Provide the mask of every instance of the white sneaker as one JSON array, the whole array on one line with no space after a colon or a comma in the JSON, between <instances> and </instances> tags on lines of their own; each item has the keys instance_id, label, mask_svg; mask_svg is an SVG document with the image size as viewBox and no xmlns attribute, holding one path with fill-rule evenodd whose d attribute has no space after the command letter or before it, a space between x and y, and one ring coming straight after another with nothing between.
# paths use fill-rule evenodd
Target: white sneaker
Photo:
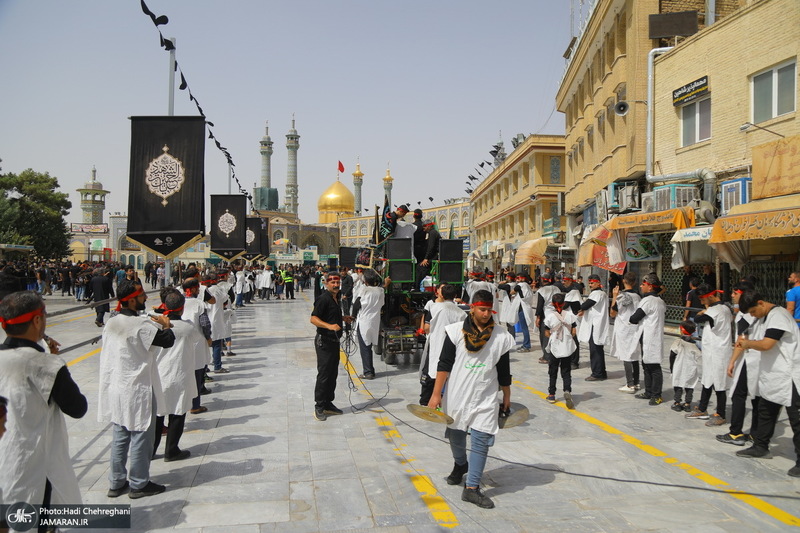
<instances>
[{"instance_id":1,"label":"white sneaker","mask_svg":"<svg viewBox=\"0 0 800 533\"><path fill-rule=\"evenodd\" d=\"M631 394L635 393L636 391L635 387L630 387L626 385L625 385L617 389L621 392L623 392Z\"/></svg>"}]
</instances>

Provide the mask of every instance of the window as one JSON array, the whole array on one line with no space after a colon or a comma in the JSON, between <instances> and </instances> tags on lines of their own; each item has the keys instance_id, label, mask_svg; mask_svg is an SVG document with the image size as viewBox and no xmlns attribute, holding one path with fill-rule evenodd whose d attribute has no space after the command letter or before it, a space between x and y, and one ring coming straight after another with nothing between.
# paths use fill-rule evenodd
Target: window
<instances>
[{"instance_id":1,"label":"window","mask_svg":"<svg viewBox=\"0 0 800 533\"><path fill-rule=\"evenodd\" d=\"M462 226L464 227L468 227L470 226L469 221L469 211L464 211L462 219Z\"/></svg>"},{"instance_id":2,"label":"window","mask_svg":"<svg viewBox=\"0 0 800 533\"><path fill-rule=\"evenodd\" d=\"M702 100L685 105L681 108L682 126L682 146L687 146L711 138L711 99L707 98Z\"/></svg>"},{"instance_id":3,"label":"window","mask_svg":"<svg viewBox=\"0 0 800 533\"><path fill-rule=\"evenodd\" d=\"M355 224L353 224L350 228L350 236L357 236L357 228Z\"/></svg>"},{"instance_id":4,"label":"window","mask_svg":"<svg viewBox=\"0 0 800 533\"><path fill-rule=\"evenodd\" d=\"M360 235L362 236L366 236L367 234L367 226L365 223L360 225Z\"/></svg>"},{"instance_id":5,"label":"window","mask_svg":"<svg viewBox=\"0 0 800 533\"><path fill-rule=\"evenodd\" d=\"M451 215L450 220L450 227L455 228L459 226L459 218L457 213L455 213Z\"/></svg>"},{"instance_id":6,"label":"window","mask_svg":"<svg viewBox=\"0 0 800 533\"><path fill-rule=\"evenodd\" d=\"M561 162L560 157L554 156L550 156L550 184L561 184Z\"/></svg>"},{"instance_id":7,"label":"window","mask_svg":"<svg viewBox=\"0 0 800 533\"><path fill-rule=\"evenodd\" d=\"M341 236L343 237L347 237L347 229L344 225L341 229Z\"/></svg>"},{"instance_id":8,"label":"window","mask_svg":"<svg viewBox=\"0 0 800 533\"><path fill-rule=\"evenodd\" d=\"M795 110L795 96L796 60L780 65L752 77L753 113L753 122L758 123Z\"/></svg>"},{"instance_id":9,"label":"window","mask_svg":"<svg viewBox=\"0 0 800 533\"><path fill-rule=\"evenodd\" d=\"M279 230L278 230L274 232L273 237L273 241L277 241L284 238L284 234Z\"/></svg>"}]
</instances>

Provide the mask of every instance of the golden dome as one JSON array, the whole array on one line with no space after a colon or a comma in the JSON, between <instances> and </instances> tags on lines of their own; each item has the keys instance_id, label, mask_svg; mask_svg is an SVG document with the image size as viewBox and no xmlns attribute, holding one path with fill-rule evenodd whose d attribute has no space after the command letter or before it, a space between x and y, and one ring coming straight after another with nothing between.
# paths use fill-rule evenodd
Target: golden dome
<instances>
[{"instance_id":1,"label":"golden dome","mask_svg":"<svg viewBox=\"0 0 800 533\"><path fill-rule=\"evenodd\" d=\"M347 215L351 216L354 214L355 200L353 193L343 184L338 179L327 189L323 192L318 201L319 223L337 223L338 217Z\"/></svg>"}]
</instances>

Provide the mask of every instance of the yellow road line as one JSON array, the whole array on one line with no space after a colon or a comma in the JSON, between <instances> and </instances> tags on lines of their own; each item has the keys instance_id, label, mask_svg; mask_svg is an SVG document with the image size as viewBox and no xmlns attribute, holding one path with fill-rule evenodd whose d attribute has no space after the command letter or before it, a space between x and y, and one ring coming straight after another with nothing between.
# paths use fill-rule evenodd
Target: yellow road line
<instances>
[{"instance_id":1,"label":"yellow road line","mask_svg":"<svg viewBox=\"0 0 800 533\"><path fill-rule=\"evenodd\" d=\"M88 358L97 354L101 351L101 348L96 349L68 362L66 366L72 366L83 361Z\"/></svg>"},{"instance_id":2,"label":"yellow road line","mask_svg":"<svg viewBox=\"0 0 800 533\"><path fill-rule=\"evenodd\" d=\"M667 464L679 468L688 474L705 483L715 488L720 488L727 494L741 501L783 523L796 527L800 526L800 517L795 516L757 497L745 492L733 489L723 489L730 486L730 484L676 458L669 457L667 453L644 443L640 440L589 415L574 409L570 411L563 402L559 402L554 405L562 408L572 415L600 428L610 434L618 436L625 442L654 457L660 458ZM531 387L522 382L514 380L515 385L545 400L547 394Z\"/></svg>"},{"instance_id":3,"label":"yellow road line","mask_svg":"<svg viewBox=\"0 0 800 533\"><path fill-rule=\"evenodd\" d=\"M89 314L88 314L77 317L70 319L57 322L49 323L46 325L49 327L53 327L71 322L77 320L86 318L94 316L96 316L96 314L91 313Z\"/></svg>"},{"instance_id":4,"label":"yellow road line","mask_svg":"<svg viewBox=\"0 0 800 533\"><path fill-rule=\"evenodd\" d=\"M405 471L411 475L410 480L439 526L446 528L454 528L459 525L458 519L451 510L447 502L438 492L430 477L424 474L424 470L410 466L417 458L403 452L403 448L407 447L402 436L388 416L378 415L375 420L386 439L395 445L394 451L404 465L408 465ZM354 381L363 385L363 381L358 378L357 373L344 352L339 353L341 362ZM375 398L367 389L361 388L360 390L371 398Z\"/></svg>"}]
</instances>

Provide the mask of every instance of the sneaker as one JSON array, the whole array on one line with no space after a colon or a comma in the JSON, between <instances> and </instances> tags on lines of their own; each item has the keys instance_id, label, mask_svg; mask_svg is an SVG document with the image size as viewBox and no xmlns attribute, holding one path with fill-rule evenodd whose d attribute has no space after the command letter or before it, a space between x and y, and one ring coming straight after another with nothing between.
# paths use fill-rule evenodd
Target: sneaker
<instances>
[{"instance_id":1,"label":"sneaker","mask_svg":"<svg viewBox=\"0 0 800 533\"><path fill-rule=\"evenodd\" d=\"M546 401L552 404L556 403L555 395L551 394L546 397Z\"/></svg>"},{"instance_id":2,"label":"sneaker","mask_svg":"<svg viewBox=\"0 0 800 533\"><path fill-rule=\"evenodd\" d=\"M314 418L319 421L325 421L327 420L327 416L323 408L321 407L316 407L314 413Z\"/></svg>"},{"instance_id":3,"label":"sneaker","mask_svg":"<svg viewBox=\"0 0 800 533\"><path fill-rule=\"evenodd\" d=\"M191 409L190 412L192 414L200 414L208 411L208 408L204 406L199 407L194 409Z\"/></svg>"},{"instance_id":4,"label":"sneaker","mask_svg":"<svg viewBox=\"0 0 800 533\"><path fill-rule=\"evenodd\" d=\"M224 354L226 356L233 356L237 354L234 353L229 351Z\"/></svg>"},{"instance_id":5,"label":"sneaker","mask_svg":"<svg viewBox=\"0 0 800 533\"><path fill-rule=\"evenodd\" d=\"M707 411L701 411L696 408L690 413L684 416L688 419L704 420L708 420L709 418Z\"/></svg>"},{"instance_id":6,"label":"sneaker","mask_svg":"<svg viewBox=\"0 0 800 533\"><path fill-rule=\"evenodd\" d=\"M671 409L674 411L679 412L683 411L684 408L682 403L678 401L675 401L671 407Z\"/></svg>"},{"instance_id":7,"label":"sneaker","mask_svg":"<svg viewBox=\"0 0 800 533\"><path fill-rule=\"evenodd\" d=\"M692 412L692 408L690 403L684 403L683 406L683 411L689 413L687 412Z\"/></svg>"},{"instance_id":8,"label":"sneaker","mask_svg":"<svg viewBox=\"0 0 800 533\"><path fill-rule=\"evenodd\" d=\"M323 410L326 415L342 415L343 411L337 407L331 402L328 402L323 409Z\"/></svg>"},{"instance_id":9,"label":"sneaker","mask_svg":"<svg viewBox=\"0 0 800 533\"><path fill-rule=\"evenodd\" d=\"M220 374L229 373L229 370L225 368L221 368L213 371L216 374Z\"/></svg>"},{"instance_id":10,"label":"sneaker","mask_svg":"<svg viewBox=\"0 0 800 533\"><path fill-rule=\"evenodd\" d=\"M229 350L228 351L226 355L229 356L234 356L238 355L236 353Z\"/></svg>"},{"instance_id":11,"label":"sneaker","mask_svg":"<svg viewBox=\"0 0 800 533\"><path fill-rule=\"evenodd\" d=\"M129 482L126 480L124 484L120 488L114 489L109 489L107 493L107 497L112 498L116 498L127 492L130 488Z\"/></svg>"},{"instance_id":12,"label":"sneaker","mask_svg":"<svg viewBox=\"0 0 800 533\"><path fill-rule=\"evenodd\" d=\"M759 458L771 459L772 457L767 449L761 448L754 445L749 448L741 450L736 452L736 455L740 457Z\"/></svg>"},{"instance_id":13,"label":"sneaker","mask_svg":"<svg viewBox=\"0 0 800 533\"><path fill-rule=\"evenodd\" d=\"M645 392L643 393L637 394L636 393L635 398L640 399L645 399L650 400L652 397L649 393Z\"/></svg>"},{"instance_id":14,"label":"sneaker","mask_svg":"<svg viewBox=\"0 0 800 533\"><path fill-rule=\"evenodd\" d=\"M482 508L489 509L494 508L494 504L493 501L482 493L479 487L473 488L469 488L465 487L462 493L462 500L476 505Z\"/></svg>"},{"instance_id":15,"label":"sneaker","mask_svg":"<svg viewBox=\"0 0 800 533\"><path fill-rule=\"evenodd\" d=\"M575 408L574 403L571 394L571 392L567 391L564 392L564 397L567 408L571 410Z\"/></svg>"},{"instance_id":16,"label":"sneaker","mask_svg":"<svg viewBox=\"0 0 800 533\"><path fill-rule=\"evenodd\" d=\"M796 465L790 469L787 473L789 476L794 477L800 477L800 465Z\"/></svg>"},{"instance_id":17,"label":"sneaker","mask_svg":"<svg viewBox=\"0 0 800 533\"><path fill-rule=\"evenodd\" d=\"M522 347L517 349L517 353L527 353L533 351L529 348L526 348Z\"/></svg>"},{"instance_id":18,"label":"sneaker","mask_svg":"<svg viewBox=\"0 0 800 533\"><path fill-rule=\"evenodd\" d=\"M95 323L97 327L103 327L104 325L104 323L99 321L100 320L95 320Z\"/></svg>"},{"instance_id":19,"label":"sneaker","mask_svg":"<svg viewBox=\"0 0 800 533\"><path fill-rule=\"evenodd\" d=\"M166 462L170 462L183 460L189 458L191 454L189 450L181 450L179 453L173 456L166 456L165 454L164 461Z\"/></svg>"},{"instance_id":20,"label":"sneaker","mask_svg":"<svg viewBox=\"0 0 800 533\"><path fill-rule=\"evenodd\" d=\"M464 475L468 472L468 462L461 466L454 462L454 467L450 474L446 479L447 485L457 485L461 483Z\"/></svg>"},{"instance_id":21,"label":"sneaker","mask_svg":"<svg viewBox=\"0 0 800 533\"><path fill-rule=\"evenodd\" d=\"M166 490L166 486L157 484L151 481L149 481L147 485L140 489L131 489L128 495L130 499L136 499L148 496L156 495L162 493Z\"/></svg>"},{"instance_id":22,"label":"sneaker","mask_svg":"<svg viewBox=\"0 0 800 533\"><path fill-rule=\"evenodd\" d=\"M362 373L364 374L359 374L359 379L366 380L372 380L375 378L375 374L373 373Z\"/></svg>"},{"instance_id":23,"label":"sneaker","mask_svg":"<svg viewBox=\"0 0 800 533\"><path fill-rule=\"evenodd\" d=\"M598 377L591 375L589 377L585 378L585 381L604 381L608 378L602 377Z\"/></svg>"},{"instance_id":24,"label":"sneaker","mask_svg":"<svg viewBox=\"0 0 800 533\"><path fill-rule=\"evenodd\" d=\"M538 359L538 363L541 364L549 364L549 363L545 357L541 357Z\"/></svg>"},{"instance_id":25,"label":"sneaker","mask_svg":"<svg viewBox=\"0 0 800 533\"><path fill-rule=\"evenodd\" d=\"M730 433L715 436L717 441L730 444L737 446L744 446L746 442L745 434L734 435Z\"/></svg>"},{"instance_id":26,"label":"sneaker","mask_svg":"<svg viewBox=\"0 0 800 533\"><path fill-rule=\"evenodd\" d=\"M618 389L618 391L626 393L632 394L636 392L636 389L632 386L624 385Z\"/></svg>"},{"instance_id":27,"label":"sneaker","mask_svg":"<svg viewBox=\"0 0 800 533\"><path fill-rule=\"evenodd\" d=\"M637 384L635 384L634 387L635 390L637 391L641 390L641 385Z\"/></svg>"},{"instance_id":28,"label":"sneaker","mask_svg":"<svg viewBox=\"0 0 800 533\"><path fill-rule=\"evenodd\" d=\"M655 406L659 405L663 402L663 398L660 396L655 396L651 398L650 397L649 404L651 406Z\"/></svg>"},{"instance_id":29,"label":"sneaker","mask_svg":"<svg viewBox=\"0 0 800 533\"><path fill-rule=\"evenodd\" d=\"M704 424L709 427L718 426L725 424L726 420L716 413L714 413L709 418L709 420Z\"/></svg>"}]
</instances>

